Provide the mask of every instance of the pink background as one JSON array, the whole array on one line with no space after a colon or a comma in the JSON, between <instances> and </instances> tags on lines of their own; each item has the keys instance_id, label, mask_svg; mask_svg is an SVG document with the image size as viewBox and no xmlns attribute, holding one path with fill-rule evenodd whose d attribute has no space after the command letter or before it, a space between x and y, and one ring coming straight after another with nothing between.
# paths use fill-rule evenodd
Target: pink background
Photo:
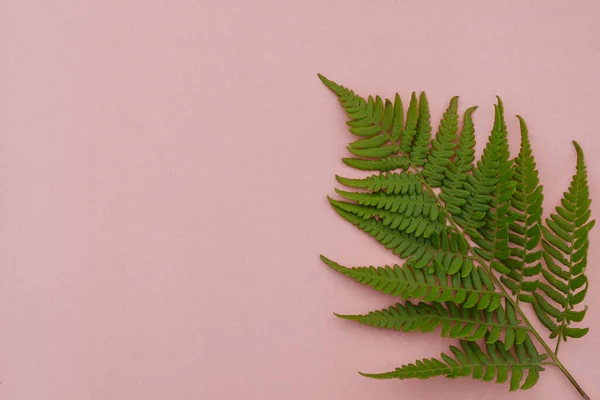
<instances>
[{"instance_id":1,"label":"pink background","mask_svg":"<svg viewBox=\"0 0 600 400\"><path fill-rule=\"evenodd\" d=\"M8 400L262 399L578 399L566 379L551 367L532 391L509 395L507 387L468 380L376 381L360 377L356 371L383 372L422 356L438 356L450 343L434 335L402 334L365 327L335 318L331 312L366 312L395 302L326 269L317 258L320 253L346 264L376 264L396 261L391 253L335 215L324 197L335 188L334 174L352 174L340 161L350 137L336 99L317 81L317 71L364 94L407 95L413 90L428 90L434 120L439 118L451 95L461 95L461 109L479 104L475 117L480 148L491 127L494 95L503 95L513 147L518 143L516 112L527 118L546 196L546 212L556 205L575 168L571 139L580 141L588 157L592 195L600 205L600 141L597 136L600 101L600 4L596 1L360 1L356 0L240 1L48 1L0 0L0 398ZM599 228L591 234L589 312L586 321L593 333L561 347L561 358L593 399L600 396L598 353L600 349Z\"/></svg>"}]
</instances>

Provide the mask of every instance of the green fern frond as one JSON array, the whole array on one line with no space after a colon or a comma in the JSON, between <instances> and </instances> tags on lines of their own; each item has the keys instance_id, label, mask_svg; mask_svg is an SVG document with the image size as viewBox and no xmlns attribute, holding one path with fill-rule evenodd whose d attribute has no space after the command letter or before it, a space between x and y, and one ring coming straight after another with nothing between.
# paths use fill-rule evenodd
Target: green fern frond
<instances>
[{"instance_id":1,"label":"green fern frond","mask_svg":"<svg viewBox=\"0 0 600 400\"><path fill-rule=\"evenodd\" d=\"M407 260L407 264L420 268L426 268L429 273L433 272L433 264L437 262L442 265L449 276L459 273L463 277L469 275L474 265L474 258L468 255L466 239L454 233L445 230L439 234L434 234L428 238L420 237L385 226L382 221L372 218L365 219L332 204L335 211L342 217L370 235L401 258Z\"/></svg>"},{"instance_id":2,"label":"green fern frond","mask_svg":"<svg viewBox=\"0 0 600 400\"><path fill-rule=\"evenodd\" d=\"M404 110L402 101L400 95L396 92L393 107L393 111L394 111L392 124L391 131L391 137L393 141L399 141L401 137L404 126Z\"/></svg>"},{"instance_id":3,"label":"green fern frond","mask_svg":"<svg viewBox=\"0 0 600 400\"><path fill-rule=\"evenodd\" d=\"M491 381L498 383L510 382L510 391L520 389L525 390L534 386L539 378L539 372L544 371L543 364L548 355L540 355L528 336L523 343L515 346L514 354L506 350L504 345L501 341L497 341L493 344L487 344L484 350L477 343L464 340L460 341L460 349L454 346L450 346L453 357L445 353L441 353L441 360L434 358L420 360L412 364L407 364L391 372L376 374L370 374L360 373L364 376L377 379L408 379L412 378L425 379L440 376L452 378L471 376L476 380ZM528 376L523 380L525 371Z\"/></svg>"},{"instance_id":4,"label":"green fern frond","mask_svg":"<svg viewBox=\"0 0 600 400\"><path fill-rule=\"evenodd\" d=\"M587 291L588 281L585 274L589 231L595 223L590 220L590 203L585 164L580 147L575 143L578 158L576 174L560 205L545 223L541 223L543 195L524 120L519 117L521 129L521 149L513 160L509 152L503 104L499 97L495 110L494 125L480 160L474 165L475 136L472 115L476 107L469 108L464 114L462 130L457 139L458 123L457 97L452 98L432 141L429 104L423 92L418 100L414 91L405 114L400 96L396 95L393 103L378 96L365 98L321 76L322 80L338 97L349 118L350 131L360 137L347 147L357 157L343 158L346 164L357 169L381 172L363 179L337 178L340 183L357 191L336 191L345 201L329 199L333 209L342 217L367 233L405 261L404 265L348 268L322 257L324 262L338 272L383 293L419 301L361 315L339 316L369 325L407 331L413 330L430 331L440 325L444 336L469 339L461 341L461 349L450 347L455 358L442 354L442 360L426 359L385 374L365 374L377 378L427 378L441 375L451 377L471 375L478 379L504 382L510 378L511 390L528 388L537 382L542 365L556 365L585 399L589 398L557 357L559 343L569 337L582 337L588 329L571 327L571 322L582 322L588 308L579 308ZM531 303L538 317L558 341L554 352L531 323L522 308L522 303ZM531 341L533 336L552 360L545 364ZM474 342L485 337L487 343L485 351Z\"/></svg>"},{"instance_id":5,"label":"green fern frond","mask_svg":"<svg viewBox=\"0 0 600 400\"><path fill-rule=\"evenodd\" d=\"M429 151L429 146L431 139L431 128L429 107L425 92L421 92L418 103L419 111L416 128L416 133L414 137L412 148L410 154L410 158L413 164L417 166L421 166L425 164L425 159Z\"/></svg>"},{"instance_id":6,"label":"green fern frond","mask_svg":"<svg viewBox=\"0 0 600 400\"><path fill-rule=\"evenodd\" d=\"M388 194L411 194L415 193L420 194L422 191L422 184L418 176L411 172L403 172L399 173L389 173L374 175L361 179L352 179L336 176L336 179L345 186L356 188L367 189L373 191L384 191Z\"/></svg>"},{"instance_id":7,"label":"green fern frond","mask_svg":"<svg viewBox=\"0 0 600 400\"><path fill-rule=\"evenodd\" d=\"M443 214L439 214L437 220L432 220L428 217L418 216L408 216L375 207L356 204L347 202L339 201L329 198L330 203L338 208L356 215L361 218L368 219L375 217L384 225L396 230L411 234L417 237L423 236L424 238L428 238L435 234L440 234L446 226L445 222L445 218Z\"/></svg>"},{"instance_id":8,"label":"green fern frond","mask_svg":"<svg viewBox=\"0 0 600 400\"><path fill-rule=\"evenodd\" d=\"M501 304L502 295L496 291L495 285L486 273L480 268L474 267L469 274L463 277L459 274L455 274L449 277L442 263L434 263L432 273L426 273L421 269L405 264L401 266L396 265L380 267L359 267L347 268L322 256L320 257L329 267L358 282L367 285L380 292L394 296L400 296L404 299L420 299L424 301L444 303L450 301L466 308L475 308L480 310L495 311Z\"/></svg>"},{"instance_id":9,"label":"green fern frond","mask_svg":"<svg viewBox=\"0 0 600 400\"><path fill-rule=\"evenodd\" d=\"M416 136L417 130L416 130L418 122L418 102L415 91L411 96L411 100L407 110L406 117L406 123L401 135L401 150L406 154L410 154L412 148L414 137Z\"/></svg>"},{"instance_id":10,"label":"green fern frond","mask_svg":"<svg viewBox=\"0 0 600 400\"><path fill-rule=\"evenodd\" d=\"M371 170L388 171L398 168L407 169L409 164L406 158L398 155L400 148L397 142L400 138L403 131L404 113L401 98L397 93L393 104L390 100L384 100L379 96L364 98L356 94L351 90L339 85L319 74L321 81L336 94L349 119L347 122L350 132L362 138L349 144L347 150L359 157L343 158L344 162L351 167L363 170ZM410 132L414 121L416 126L416 117L414 111L409 108L407 124Z\"/></svg>"},{"instance_id":11,"label":"green fern frond","mask_svg":"<svg viewBox=\"0 0 600 400\"><path fill-rule=\"evenodd\" d=\"M471 195L464 207L465 213L455 219L465 230L479 247L474 248L478 255L490 262L491 267L501 273L506 274L510 272L508 268L497 260L505 260L510 254L508 243L508 227L516 217L510 210L510 200L515 190L516 182L512 180L514 170L509 153L506 128L502 101L498 97L498 103L495 107L495 119L493 128L481 159L474 170L473 179L468 178L465 186Z\"/></svg>"},{"instance_id":12,"label":"green fern frond","mask_svg":"<svg viewBox=\"0 0 600 400\"><path fill-rule=\"evenodd\" d=\"M419 194L414 193L411 195L406 194L402 195L387 194L383 192L349 192L336 189L336 193L349 200L354 201L361 205L372 206L403 215L407 217L416 217L420 216L428 218L432 221L437 221L440 214L440 210L438 205L434 198L427 192L423 192Z\"/></svg>"},{"instance_id":13,"label":"green fern frond","mask_svg":"<svg viewBox=\"0 0 600 400\"><path fill-rule=\"evenodd\" d=\"M458 102L458 96L452 98L449 106L442 118L436 138L432 142L432 147L427 159L422 173L431 187L441 187L446 177L446 173L451 163L451 159L454 155L456 146L455 141L458 128L458 116L457 112Z\"/></svg>"},{"instance_id":14,"label":"green fern frond","mask_svg":"<svg viewBox=\"0 0 600 400\"><path fill-rule=\"evenodd\" d=\"M551 332L551 338L557 337L557 350L561 339L566 341L567 337L578 338L588 333L588 328L570 328L571 322L579 322L583 320L587 307L579 311L574 310L583 301L588 289L588 280L585 273L587 262L587 253L589 245L588 234L596 221L590 221L591 212L590 207L591 203L587 181L587 174L583 151L577 143L573 142L577 155L576 172L572 179L568 191L564 193L561 203L550 216L542 227L543 237L543 254L546 268L541 270L546 282L539 282L539 290L535 294L534 308L541 321ZM544 299L542 293L546 295L551 301Z\"/></svg>"},{"instance_id":15,"label":"green fern frond","mask_svg":"<svg viewBox=\"0 0 600 400\"><path fill-rule=\"evenodd\" d=\"M535 299L532 294L537 288L538 284L537 277L542 269L541 259L542 254L538 247L541 237L541 227L542 205L543 200L542 187L539 183L538 173L532 152L526 124L522 117L518 116L521 130L521 144L518 156L514 159L515 163L513 179L517 182L511 201L512 210L517 217L515 221L509 226L509 240L512 245L510 249L511 256L501 261L510 271L500 278L503 284L516 296L517 300L533 303Z\"/></svg>"},{"instance_id":16,"label":"green fern frond","mask_svg":"<svg viewBox=\"0 0 600 400\"><path fill-rule=\"evenodd\" d=\"M461 207L465 206L471 193L463 188L469 174L468 173L473 169L475 139L474 132L474 126L472 118L472 114L478 107L471 107L464 112L463 123L463 127L461 132L458 146L456 150L456 157L449 165L446 171L446 178L443 182L442 191L439 196L444 202L449 213L460 216L463 212Z\"/></svg>"},{"instance_id":17,"label":"green fern frond","mask_svg":"<svg viewBox=\"0 0 600 400\"><path fill-rule=\"evenodd\" d=\"M404 305L400 304L381 310L369 312L365 315L346 315L334 314L340 318L357 321L362 324L382 328L400 330L407 332L418 330L422 332L431 332L441 325L441 337L457 338L472 341L477 341L485 337L488 344L492 344L499 340L501 335L505 337L504 348L508 350L516 344L522 344L530 329L522 324L516 317L515 311L508 302L505 309L499 306L495 311L483 311L477 308L464 305L458 305L452 302L427 304L423 302L415 304L407 301Z\"/></svg>"},{"instance_id":18,"label":"green fern frond","mask_svg":"<svg viewBox=\"0 0 600 400\"><path fill-rule=\"evenodd\" d=\"M370 159L354 158L343 158L342 161L347 165L353 168L361 170L372 171L377 170L383 172L399 169L407 170L409 167L409 163L408 159L402 156L390 156L374 160Z\"/></svg>"}]
</instances>

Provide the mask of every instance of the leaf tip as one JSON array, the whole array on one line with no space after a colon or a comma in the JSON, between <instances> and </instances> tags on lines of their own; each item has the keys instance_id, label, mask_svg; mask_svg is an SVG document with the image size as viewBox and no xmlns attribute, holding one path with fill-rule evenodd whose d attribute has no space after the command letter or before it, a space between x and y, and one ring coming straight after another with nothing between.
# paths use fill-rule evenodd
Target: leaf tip
<instances>
[{"instance_id":1,"label":"leaf tip","mask_svg":"<svg viewBox=\"0 0 600 400\"><path fill-rule=\"evenodd\" d=\"M581 147L577 141L572 141L572 143L574 146L578 156L581 157L583 157L583 151Z\"/></svg>"},{"instance_id":2,"label":"leaf tip","mask_svg":"<svg viewBox=\"0 0 600 400\"><path fill-rule=\"evenodd\" d=\"M349 269L327 258L323 255L320 255L321 260L329 267L334 270L341 273L346 274L347 270Z\"/></svg>"},{"instance_id":3,"label":"leaf tip","mask_svg":"<svg viewBox=\"0 0 600 400\"><path fill-rule=\"evenodd\" d=\"M320 258L325 264L326 264L331 267L334 267L332 266L336 265L338 264L334 262L323 255L321 253Z\"/></svg>"},{"instance_id":4,"label":"leaf tip","mask_svg":"<svg viewBox=\"0 0 600 400\"><path fill-rule=\"evenodd\" d=\"M336 180L340 183L346 186L347 186L351 185L352 181L352 179L347 178L337 175L335 175Z\"/></svg>"},{"instance_id":5,"label":"leaf tip","mask_svg":"<svg viewBox=\"0 0 600 400\"><path fill-rule=\"evenodd\" d=\"M478 109L478 106L472 106L467 109L464 114L465 114L465 118L470 118L473 113Z\"/></svg>"},{"instance_id":6,"label":"leaf tip","mask_svg":"<svg viewBox=\"0 0 600 400\"><path fill-rule=\"evenodd\" d=\"M516 115L517 119L518 117L521 133L522 140L523 139L528 139L528 129L526 123L524 119L521 115Z\"/></svg>"},{"instance_id":7,"label":"leaf tip","mask_svg":"<svg viewBox=\"0 0 600 400\"><path fill-rule=\"evenodd\" d=\"M387 375L390 375L388 374L380 374L370 373L366 373L359 371L357 372L362 376L369 378L378 379L389 379L393 377Z\"/></svg>"},{"instance_id":8,"label":"leaf tip","mask_svg":"<svg viewBox=\"0 0 600 400\"><path fill-rule=\"evenodd\" d=\"M342 94L342 87L336 83L330 80L323 75L319 73L318 74L319 79L323 82L323 84L326 86L338 96Z\"/></svg>"}]
</instances>

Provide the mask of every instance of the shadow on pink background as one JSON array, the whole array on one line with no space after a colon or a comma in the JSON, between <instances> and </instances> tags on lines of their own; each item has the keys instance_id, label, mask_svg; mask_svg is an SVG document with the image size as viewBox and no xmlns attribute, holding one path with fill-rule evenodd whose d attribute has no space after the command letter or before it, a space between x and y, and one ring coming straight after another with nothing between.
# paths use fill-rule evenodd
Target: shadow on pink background
<instances>
[{"instance_id":1,"label":"shadow on pink background","mask_svg":"<svg viewBox=\"0 0 600 400\"><path fill-rule=\"evenodd\" d=\"M465 380L375 381L360 377L356 371L383 372L422 356L436 356L451 343L434 335L404 334L374 329L335 319L331 312L354 313L394 304L394 300L353 283L322 266L319 253L345 264L392 264L397 258L334 214L324 197L335 188L334 174L352 174L341 162L349 138L338 103L317 78L318 71L362 94L409 95L412 90L427 90L434 120L438 120L452 95L459 94L461 110L479 104L475 117L479 151L491 127L494 95L503 96L514 155L518 144L517 112L527 119L546 197L546 215L557 203L574 170L575 157L570 140L578 140L586 151L595 215L599 219L600 141L597 137L600 83L600 3L592 1L311 1L9 1L0 1L0 350L0 398L8 400L313 399L578 399L565 377L551 367L532 391L509 394L507 386ZM599 229L591 234L588 336L561 346L561 358L593 399L600 396L596 355L600 349Z\"/></svg>"}]
</instances>

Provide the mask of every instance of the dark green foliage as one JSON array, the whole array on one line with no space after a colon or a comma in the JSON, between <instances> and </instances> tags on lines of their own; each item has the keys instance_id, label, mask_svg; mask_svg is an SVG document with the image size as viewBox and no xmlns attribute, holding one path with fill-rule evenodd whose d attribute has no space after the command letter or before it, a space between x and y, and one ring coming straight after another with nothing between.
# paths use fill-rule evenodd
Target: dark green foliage
<instances>
[{"instance_id":1,"label":"dark green foliage","mask_svg":"<svg viewBox=\"0 0 600 400\"><path fill-rule=\"evenodd\" d=\"M378 170L382 172L389 171L396 169L401 169L406 170L409 166L408 159L401 156L391 156L372 160L371 159L349 158L344 158L342 159L344 163L351 167L362 170Z\"/></svg>"},{"instance_id":2,"label":"dark green foliage","mask_svg":"<svg viewBox=\"0 0 600 400\"><path fill-rule=\"evenodd\" d=\"M492 344L499 340L501 334L505 337L504 347L507 351L515 344L521 344L526 339L529 328L525 326L517 319L515 312L511 305L507 303L505 308L499 306L493 311L482 310L478 307L469 307L466 303L459 305L450 301L443 303L438 302L431 304L421 302L416 304L407 301L404 305L398 304L383 310L370 312L366 315L335 315L343 319L359 321L359 323L381 328L400 330L407 332L418 330L422 332L430 332L441 325L441 336L476 341L486 337L486 343Z\"/></svg>"},{"instance_id":3,"label":"dark green foliage","mask_svg":"<svg viewBox=\"0 0 600 400\"><path fill-rule=\"evenodd\" d=\"M517 215L510 213L510 200L517 184L512 180L513 170L508 147L507 135L502 101L498 98L498 103L495 107L495 115L494 126L482 156L473 172L473 179L464 185L470 193L470 197L464 207L465 211L464 217L455 218L458 223L465 228L465 231L478 246L475 250L479 256L490 262L491 267L501 273L508 273L509 271L505 266L497 261L506 259L510 253L508 246L508 226L513 222Z\"/></svg>"},{"instance_id":4,"label":"dark green foliage","mask_svg":"<svg viewBox=\"0 0 600 400\"><path fill-rule=\"evenodd\" d=\"M588 328L570 328L571 322L581 322L588 308L579 306L583 301L588 289L588 280L585 272L587 264L587 252L589 245L588 234L596 221L590 221L591 212L590 207L591 203L587 181L587 173L583 153L579 145L574 141L577 156L576 172L572 179L568 191L564 193L560 204L550 216L542 227L543 237L543 254L547 269L543 269L542 273L545 280L539 283L539 288L534 294L536 300L534 304L536 313L542 322L551 332L550 338L558 337L558 342L562 339L566 341L567 337L578 338L588 333Z\"/></svg>"},{"instance_id":5,"label":"dark green foliage","mask_svg":"<svg viewBox=\"0 0 600 400\"><path fill-rule=\"evenodd\" d=\"M407 260L405 264L419 269L426 268L427 272L431 273L435 270L434 264L441 264L448 275L453 275L458 273L462 276L468 275L474 266L474 258L468 255L466 239L454 233L449 233L445 230L439 234L432 234L430 238L418 237L412 233L402 232L385 225L381 220L374 218L364 218L341 208L332 203L333 208L342 217L370 235L401 258Z\"/></svg>"},{"instance_id":6,"label":"dark green foliage","mask_svg":"<svg viewBox=\"0 0 600 400\"><path fill-rule=\"evenodd\" d=\"M399 173L388 173L375 175L362 179L351 179L335 176L338 181L346 186L350 187L367 189L373 191L384 191L388 194L406 194L421 193L422 189L422 185L418 176L411 172L403 172Z\"/></svg>"},{"instance_id":7,"label":"dark green foliage","mask_svg":"<svg viewBox=\"0 0 600 400\"><path fill-rule=\"evenodd\" d=\"M420 94L419 103L419 112L417 121L416 132L413 142L410 157L414 165L419 166L423 166L425 163L425 159L429 150L429 145L431 138L431 129L429 107L425 93L424 92Z\"/></svg>"},{"instance_id":8,"label":"dark green foliage","mask_svg":"<svg viewBox=\"0 0 600 400\"><path fill-rule=\"evenodd\" d=\"M539 372L544 370L542 363L548 356L539 354L530 339L526 338L525 343L514 345L514 353L506 350L504 345L501 341L497 341L493 344L486 344L484 349L476 343L464 340L460 341L460 348L449 346L453 357L442 352L440 359L434 358L419 360L412 364L407 364L391 372L376 374L360 373L365 376L377 379L406 379L411 378L426 379L438 376L445 376L451 378L470 376L474 379L499 383L509 382L511 392L518 389L527 390L536 384L539 378ZM527 376L523 379L526 372Z\"/></svg>"},{"instance_id":9,"label":"dark green foliage","mask_svg":"<svg viewBox=\"0 0 600 400\"><path fill-rule=\"evenodd\" d=\"M464 113L463 128L460 137L455 159L449 165L446 171L446 179L443 181L442 192L439 197L445 204L449 213L454 215L459 216L463 213L462 207L466 206L467 202L471 195L470 191L465 190L466 181L469 176L469 172L473 169L475 139L474 134L474 125L472 119L472 114L478 107L471 107Z\"/></svg>"},{"instance_id":10,"label":"dark green foliage","mask_svg":"<svg viewBox=\"0 0 600 400\"><path fill-rule=\"evenodd\" d=\"M383 100L380 96L364 98L357 95L352 91L329 80L320 74L321 81L336 94L349 119L348 124L350 132L359 137L359 139L349 144L348 150L357 157L342 159L346 164L357 169L367 170L389 171L399 168L408 169L408 159L399 155L401 149L396 142L401 136L412 139L415 135L418 116L418 102L414 93L407 115L406 129L404 125L404 113L403 106L400 96L396 94L394 102L387 100Z\"/></svg>"},{"instance_id":11,"label":"dark green foliage","mask_svg":"<svg viewBox=\"0 0 600 400\"><path fill-rule=\"evenodd\" d=\"M384 225L396 230L408 233L414 233L414 237L421 237L428 238L435 234L440 234L444 229L446 225L444 215L439 213L436 219L431 219L432 214L420 216L421 215L414 215L408 216L388 210L370 206L366 206L330 199L331 204L342 210L353 213L359 217L367 219L377 217Z\"/></svg>"},{"instance_id":12,"label":"dark green foliage","mask_svg":"<svg viewBox=\"0 0 600 400\"><path fill-rule=\"evenodd\" d=\"M442 336L461 339L459 347L450 346L453 357L442 353L441 359L424 359L383 374L363 374L375 378L416 378L472 376L485 381L509 382L511 390L530 388L536 383L543 365L556 365L586 399L585 393L557 358L558 347L553 351L527 318L521 307L529 302L542 323L557 340L582 337L588 329L570 326L584 319L587 308L581 305L588 288L586 269L589 231L593 228L586 169L581 148L576 144L577 168L571 184L554 213L541 224L543 195L526 125L520 116L521 138L520 151L515 158L510 157L503 104L499 97L495 108L494 125L480 159L475 163L474 106L465 111L460 126L457 96L452 98L433 139L429 106L425 92L417 96L413 91L406 111L398 93L392 102L379 96L362 97L320 75L324 84L336 94L348 117L349 131L357 137L348 147L353 156L342 161L355 169L380 172L363 178L336 178L340 183L354 190L335 190L342 200L329 198L330 204L339 215L371 236L405 262L401 265L347 268L321 256L328 266L346 276L402 301L388 308L361 315L337 315L367 325L407 332L412 331L431 332L440 326ZM540 355L531 338L536 340L547 354Z\"/></svg>"},{"instance_id":13,"label":"dark green foliage","mask_svg":"<svg viewBox=\"0 0 600 400\"><path fill-rule=\"evenodd\" d=\"M527 128L524 120L519 116L521 131L521 147L518 156L514 159L515 163L513 179L517 182L511 201L511 205L516 219L509 227L509 240L512 245L510 252L511 256L501 261L510 271L500 278L503 284L515 295L518 300L525 301L530 303L534 302L534 293L538 286L538 280L533 278L538 276L542 270L542 254L540 249L542 205L543 200L542 187L539 183L538 173L529 140Z\"/></svg>"},{"instance_id":14,"label":"dark green foliage","mask_svg":"<svg viewBox=\"0 0 600 400\"><path fill-rule=\"evenodd\" d=\"M419 299L429 302L446 302L451 301L466 308L484 309L490 311L496 310L501 304L502 295L497 292L493 282L481 268L477 267L472 268L469 274L463 277L459 274L448 275L443 265L439 263L434 263L434 273L426 273L421 269L410 266L406 264L402 266L397 265L380 267L362 267L346 268L322 256L322 260L333 269L363 284L373 287L374 289L393 296L400 296L404 299Z\"/></svg>"},{"instance_id":15,"label":"dark green foliage","mask_svg":"<svg viewBox=\"0 0 600 400\"><path fill-rule=\"evenodd\" d=\"M446 178L446 172L451 164L451 160L455 153L455 141L458 128L458 117L457 113L458 97L453 97L440 123L439 131L432 143L432 147L427 157L427 162L424 163L423 176L431 187L440 187ZM418 167L420 164L415 163Z\"/></svg>"},{"instance_id":16,"label":"dark green foliage","mask_svg":"<svg viewBox=\"0 0 600 400\"><path fill-rule=\"evenodd\" d=\"M417 132L416 130L418 122L418 103L417 98L414 92L412 94L410 103L407 110L406 117L406 123L401 135L401 149L405 154L409 154L412 149L414 137L416 136Z\"/></svg>"}]
</instances>

